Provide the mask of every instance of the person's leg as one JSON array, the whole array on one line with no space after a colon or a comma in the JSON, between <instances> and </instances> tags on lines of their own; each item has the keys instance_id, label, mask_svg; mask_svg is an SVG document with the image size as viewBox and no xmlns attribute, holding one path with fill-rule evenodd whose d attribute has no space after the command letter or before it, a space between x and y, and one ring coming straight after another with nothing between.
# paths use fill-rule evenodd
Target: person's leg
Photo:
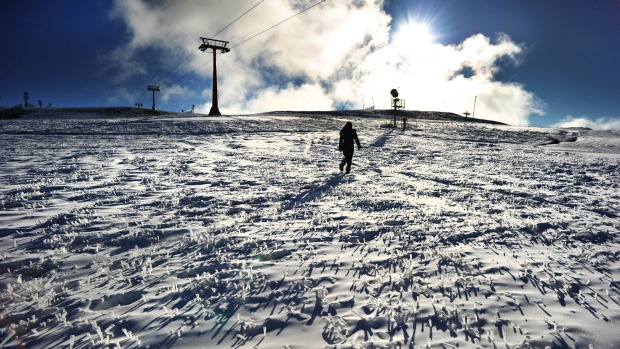
<instances>
[{"instance_id":1,"label":"person's leg","mask_svg":"<svg viewBox=\"0 0 620 349\"><path fill-rule=\"evenodd\" d=\"M350 173L351 168L352 164L352 159L354 151L352 150L350 151L346 151L344 152L346 165L346 173Z\"/></svg>"}]
</instances>

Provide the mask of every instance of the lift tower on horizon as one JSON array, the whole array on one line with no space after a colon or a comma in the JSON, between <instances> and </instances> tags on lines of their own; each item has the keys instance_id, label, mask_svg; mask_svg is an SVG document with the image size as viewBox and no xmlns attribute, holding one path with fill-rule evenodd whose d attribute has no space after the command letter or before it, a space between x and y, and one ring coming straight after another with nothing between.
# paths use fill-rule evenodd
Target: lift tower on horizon
<instances>
[{"instance_id":1,"label":"lift tower on horizon","mask_svg":"<svg viewBox=\"0 0 620 349\"><path fill-rule=\"evenodd\" d=\"M155 111L156 109L156 103L155 96L155 92L159 92L160 90L159 86L153 85L148 85L147 88L147 90L152 92L152 110Z\"/></svg>"},{"instance_id":2,"label":"lift tower on horizon","mask_svg":"<svg viewBox=\"0 0 620 349\"><path fill-rule=\"evenodd\" d=\"M213 75L212 82L213 80L212 95L212 106L208 116L221 115L218 104L217 79L217 74L216 61L217 51L220 51L222 53L226 53L231 50L227 46L229 42L220 40L205 38L201 37L203 44L198 48L204 52L208 49L212 49L213 55Z\"/></svg>"}]
</instances>

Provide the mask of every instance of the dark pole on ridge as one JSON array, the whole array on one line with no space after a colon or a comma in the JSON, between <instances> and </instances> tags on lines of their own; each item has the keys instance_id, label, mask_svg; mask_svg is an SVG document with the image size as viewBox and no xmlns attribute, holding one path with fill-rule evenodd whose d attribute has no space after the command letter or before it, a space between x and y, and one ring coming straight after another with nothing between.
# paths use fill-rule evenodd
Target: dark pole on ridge
<instances>
[{"instance_id":1,"label":"dark pole on ridge","mask_svg":"<svg viewBox=\"0 0 620 349\"><path fill-rule=\"evenodd\" d=\"M151 85L150 85L146 87L148 91L152 91L152 110L155 111L156 109L155 92L159 92L160 91L159 86Z\"/></svg>"},{"instance_id":2,"label":"dark pole on ridge","mask_svg":"<svg viewBox=\"0 0 620 349\"><path fill-rule=\"evenodd\" d=\"M221 115L220 111L219 110L218 98L217 85L217 76L216 59L217 53L216 55L216 50L213 50L213 69L212 92L212 106L210 110L209 115Z\"/></svg>"}]
</instances>

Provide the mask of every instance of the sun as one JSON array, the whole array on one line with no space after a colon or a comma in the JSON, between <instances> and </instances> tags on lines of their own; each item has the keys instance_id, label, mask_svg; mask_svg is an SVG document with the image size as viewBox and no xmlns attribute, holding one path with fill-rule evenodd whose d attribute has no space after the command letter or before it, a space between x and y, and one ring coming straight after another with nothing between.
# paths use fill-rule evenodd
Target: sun
<instances>
[{"instance_id":1,"label":"sun","mask_svg":"<svg viewBox=\"0 0 620 349\"><path fill-rule=\"evenodd\" d=\"M429 25L422 22L413 22L409 21L399 26L393 38L396 45L411 50L421 49L426 48L434 44L435 37Z\"/></svg>"}]
</instances>

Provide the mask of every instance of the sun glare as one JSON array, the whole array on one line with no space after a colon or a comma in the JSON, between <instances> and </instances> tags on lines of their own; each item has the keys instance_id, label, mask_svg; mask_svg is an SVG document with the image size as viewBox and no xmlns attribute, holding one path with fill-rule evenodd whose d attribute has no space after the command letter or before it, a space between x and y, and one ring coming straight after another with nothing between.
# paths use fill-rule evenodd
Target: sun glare
<instances>
[{"instance_id":1,"label":"sun glare","mask_svg":"<svg viewBox=\"0 0 620 349\"><path fill-rule=\"evenodd\" d=\"M408 23L401 25L398 29L394 37L394 40L397 45L413 50L429 46L434 43L434 36L429 26L425 23L409 22Z\"/></svg>"}]
</instances>

